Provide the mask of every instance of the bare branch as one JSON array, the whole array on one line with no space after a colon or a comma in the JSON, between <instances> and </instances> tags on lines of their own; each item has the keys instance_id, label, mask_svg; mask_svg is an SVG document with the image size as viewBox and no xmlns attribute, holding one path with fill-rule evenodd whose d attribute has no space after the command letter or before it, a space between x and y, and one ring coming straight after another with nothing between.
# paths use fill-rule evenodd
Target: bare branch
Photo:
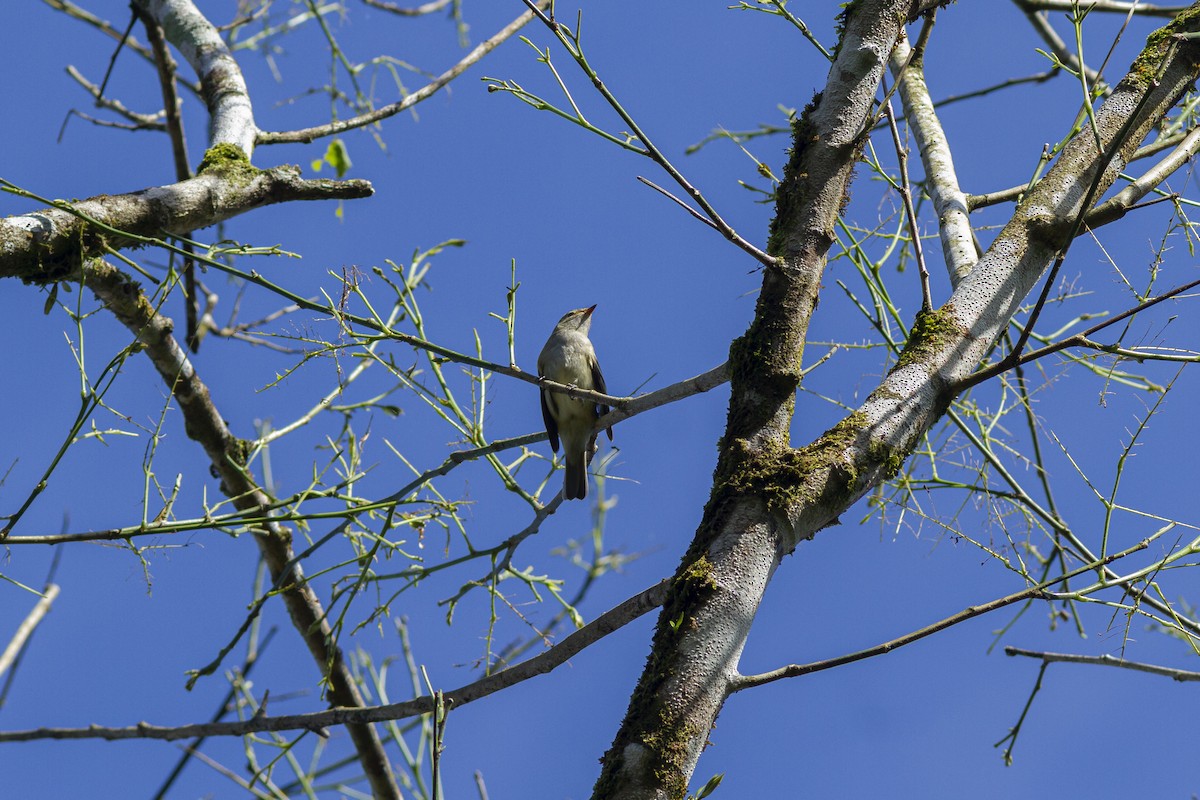
<instances>
[{"instance_id":1,"label":"bare branch","mask_svg":"<svg viewBox=\"0 0 1200 800\"><path fill-rule=\"evenodd\" d=\"M374 124L404 111L429 98L513 35L533 19L533 13L527 10L494 35L477 46L464 58L423 87L396 102L370 112L344 120L337 120L327 124L298 130L279 132L259 131L256 138L257 144L266 145L288 143L307 143L323 137ZM551 0L541 0L538 7L549 7Z\"/></svg>"},{"instance_id":2,"label":"bare branch","mask_svg":"<svg viewBox=\"0 0 1200 800\"><path fill-rule=\"evenodd\" d=\"M425 15L439 11L445 8L450 4L451 0L434 0L415 7L406 7L384 0L362 0L366 5L401 16L413 17Z\"/></svg>"},{"instance_id":3,"label":"bare branch","mask_svg":"<svg viewBox=\"0 0 1200 800\"><path fill-rule=\"evenodd\" d=\"M0 655L0 675L4 674L12 665L37 626L48 612L50 608L60 591L60 587L55 584L50 584L18 627L8 644Z\"/></svg>"},{"instance_id":4,"label":"bare branch","mask_svg":"<svg viewBox=\"0 0 1200 800\"><path fill-rule=\"evenodd\" d=\"M244 462L245 454L241 441L232 434L211 398L210 393L172 333L172 321L159 314L137 285L116 269L100 261L94 261L82 268L83 281L121 322L138 337L153 364L180 407L188 437L202 445L215 472L221 479L221 489L239 509L253 511L270 505L270 498L258 487ZM365 705L358 685L335 642L325 610L306 579L291 547L291 534L278 525L265 521L255 532L255 540L295 626L306 643L318 669L328 679L330 703L336 706L359 707ZM377 732L369 725L351 725L348 729L360 761L376 797L397 798L401 797Z\"/></svg>"},{"instance_id":5,"label":"bare branch","mask_svg":"<svg viewBox=\"0 0 1200 800\"><path fill-rule=\"evenodd\" d=\"M21 731L0 732L0 742L46 739L101 739L105 740L142 739L174 740L202 736L237 736L270 731L299 730L321 731L335 725L365 724L407 718L431 712L434 707L433 697L426 695L413 700L381 706L358 708L336 708L312 713L273 717L264 715L237 722L193 724L175 727L164 727L141 723L129 727L117 728L92 725L85 728L44 728ZM518 683L549 672L589 646L664 603L670 581L664 580L628 599L565 638L560 643L525 661L454 690L444 692L446 706L451 709L463 706Z\"/></svg>"},{"instance_id":6,"label":"bare branch","mask_svg":"<svg viewBox=\"0 0 1200 800\"><path fill-rule=\"evenodd\" d=\"M69 76L78 83L90 94L97 105L110 110L129 120L139 129L154 130L165 130L165 112L161 111L151 114L146 114L135 112L127 108L118 100L101 95L99 86L86 79L74 66L68 66L66 70ZM79 114L86 119L90 119L85 115Z\"/></svg>"},{"instance_id":7,"label":"bare branch","mask_svg":"<svg viewBox=\"0 0 1200 800\"><path fill-rule=\"evenodd\" d=\"M911 50L906 41L901 40L893 51L890 61L891 70L897 77L905 118L916 139L926 178L924 184L937 212L943 253L951 284L955 286L973 267L978 257L969 218L966 197L959 185L949 144L931 99L925 79L923 58L910 58Z\"/></svg>"},{"instance_id":8,"label":"bare branch","mask_svg":"<svg viewBox=\"0 0 1200 800\"><path fill-rule=\"evenodd\" d=\"M1132 547L1098 561L1081 566L1046 583L1039 584L983 604L971 606L958 613L905 635L867 649L834 658L802 665L793 664L762 674L735 678L730 685L730 693L767 684L779 680L809 674L887 653L968 620L1013 604L1032 599L1046 599L1050 597L1048 588L1076 575L1083 574L1144 549L1148 546L1150 540L1143 540Z\"/></svg>"},{"instance_id":9,"label":"bare branch","mask_svg":"<svg viewBox=\"0 0 1200 800\"><path fill-rule=\"evenodd\" d=\"M1140 2L1123 2L1119 0L1089 0L1085 3L1076 3L1071 0L1015 0L1018 6L1027 12L1044 11L1057 11L1067 13L1073 13L1079 10L1085 10L1089 12L1102 12L1128 14L1130 13L1153 17L1172 18L1189 7L1185 5L1177 6L1162 6Z\"/></svg>"},{"instance_id":10,"label":"bare branch","mask_svg":"<svg viewBox=\"0 0 1200 800\"><path fill-rule=\"evenodd\" d=\"M1039 659L1044 664L1057 663L1087 664L1123 668L1168 677L1179 682L1200 681L1200 672L1166 667L1114 657L1107 654L1092 656L1035 651L1009 646L1004 649L1007 656L1021 656Z\"/></svg>"}]
</instances>

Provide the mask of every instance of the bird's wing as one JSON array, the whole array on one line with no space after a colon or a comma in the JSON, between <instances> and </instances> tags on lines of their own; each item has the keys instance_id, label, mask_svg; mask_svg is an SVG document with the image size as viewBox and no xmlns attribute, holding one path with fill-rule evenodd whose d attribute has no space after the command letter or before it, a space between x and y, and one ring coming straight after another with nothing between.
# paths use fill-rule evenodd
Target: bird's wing
<instances>
[{"instance_id":1,"label":"bird's wing","mask_svg":"<svg viewBox=\"0 0 1200 800\"><path fill-rule=\"evenodd\" d=\"M594 356L590 359L591 365L593 388L594 390L604 394L608 394L605 381L600 368L598 361ZM598 413L601 417L609 411L609 407L605 405L597 405ZM613 441L613 436L611 427L606 429L609 440Z\"/></svg>"},{"instance_id":2,"label":"bird's wing","mask_svg":"<svg viewBox=\"0 0 1200 800\"><path fill-rule=\"evenodd\" d=\"M548 438L553 452L557 452L559 445L558 428L548 406L548 392L544 389L539 391L541 410Z\"/></svg>"}]
</instances>

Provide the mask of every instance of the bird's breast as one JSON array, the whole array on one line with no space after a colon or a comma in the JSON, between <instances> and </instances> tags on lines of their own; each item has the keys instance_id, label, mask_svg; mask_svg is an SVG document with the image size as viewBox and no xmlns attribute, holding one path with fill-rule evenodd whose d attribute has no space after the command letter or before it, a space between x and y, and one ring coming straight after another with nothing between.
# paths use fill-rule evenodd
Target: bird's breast
<instances>
[{"instance_id":1,"label":"bird's breast","mask_svg":"<svg viewBox=\"0 0 1200 800\"><path fill-rule=\"evenodd\" d=\"M585 389L593 389L591 360L593 351L587 342L578 342L570 339L553 347L548 344L541 354L538 365L542 376L558 383L573 385Z\"/></svg>"}]
</instances>

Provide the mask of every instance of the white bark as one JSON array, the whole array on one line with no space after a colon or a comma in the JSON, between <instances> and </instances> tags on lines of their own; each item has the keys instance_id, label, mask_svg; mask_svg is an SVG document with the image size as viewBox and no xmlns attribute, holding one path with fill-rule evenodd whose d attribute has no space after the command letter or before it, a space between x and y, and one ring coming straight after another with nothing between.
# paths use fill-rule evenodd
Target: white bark
<instances>
[{"instance_id":1,"label":"white bark","mask_svg":"<svg viewBox=\"0 0 1200 800\"><path fill-rule=\"evenodd\" d=\"M939 223L938 229L945 261L952 286L956 286L974 266L977 256L968 213L966 194L960 188L950 147L928 91L921 61L909 62L912 51L906 40L898 43L891 56L891 72L899 78L899 90L907 123L917 143L926 178L926 190L935 207Z\"/></svg>"},{"instance_id":2,"label":"white bark","mask_svg":"<svg viewBox=\"0 0 1200 800\"><path fill-rule=\"evenodd\" d=\"M136 0L140 8L159 23L166 37L193 68L201 81L202 93L210 114L209 131L209 146L224 143L236 145L248 156L252 156L257 133L249 93L239 66L215 27L205 18L190 0Z\"/></svg>"}]
</instances>

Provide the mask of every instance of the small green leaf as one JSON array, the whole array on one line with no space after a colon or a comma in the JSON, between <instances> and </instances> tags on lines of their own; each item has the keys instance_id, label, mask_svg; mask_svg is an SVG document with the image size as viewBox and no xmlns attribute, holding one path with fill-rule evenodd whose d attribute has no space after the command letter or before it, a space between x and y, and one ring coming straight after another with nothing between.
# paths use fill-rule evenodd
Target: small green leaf
<instances>
[{"instance_id":1,"label":"small green leaf","mask_svg":"<svg viewBox=\"0 0 1200 800\"><path fill-rule=\"evenodd\" d=\"M334 168L338 178L342 178L348 172L352 165L347 148L343 140L334 138L329 144L322 158L313 160L310 164L311 168L314 172L320 172L327 163Z\"/></svg>"},{"instance_id":2,"label":"small green leaf","mask_svg":"<svg viewBox=\"0 0 1200 800\"><path fill-rule=\"evenodd\" d=\"M325 161L333 166L339 178L343 177L349 170L352 165L344 141L339 138L331 141L325 154Z\"/></svg>"},{"instance_id":3,"label":"small green leaf","mask_svg":"<svg viewBox=\"0 0 1200 800\"><path fill-rule=\"evenodd\" d=\"M724 775L723 773L718 773L713 776L695 796L695 800L702 800L710 796L722 782Z\"/></svg>"}]
</instances>

